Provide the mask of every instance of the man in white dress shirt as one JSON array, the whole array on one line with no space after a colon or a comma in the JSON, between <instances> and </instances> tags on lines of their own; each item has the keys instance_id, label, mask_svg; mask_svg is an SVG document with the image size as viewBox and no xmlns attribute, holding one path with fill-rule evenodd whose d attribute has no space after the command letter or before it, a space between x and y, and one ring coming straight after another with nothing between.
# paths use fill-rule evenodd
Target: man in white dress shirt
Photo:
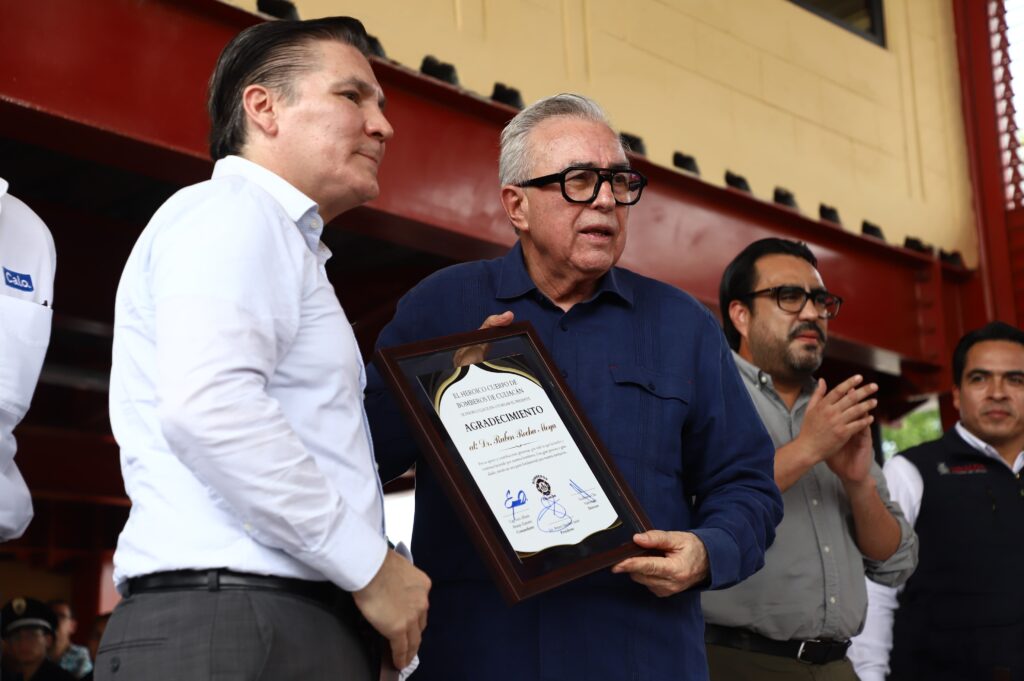
<instances>
[{"instance_id":1,"label":"man in white dress shirt","mask_svg":"<svg viewBox=\"0 0 1024 681\"><path fill-rule=\"evenodd\" d=\"M223 50L210 84L212 179L179 191L159 209L141 235L126 264L116 297L110 412L132 510L115 552L115 580L123 596L106 629L96 663L97 680L260 679L377 679L373 628L390 643L391 662L400 669L414 658L425 623L429 578L389 548L383 532L382 496L362 401L364 370L356 340L323 267L331 252L319 241L325 222L378 196L377 169L393 131L383 113L384 96L370 66L365 31L356 19L269 22L244 30Z\"/></svg>"},{"instance_id":2,"label":"man in white dress shirt","mask_svg":"<svg viewBox=\"0 0 1024 681\"><path fill-rule=\"evenodd\" d=\"M855 639L850 655L863 681L897 681L983 681L1024 679L1024 508L1024 351L1024 331L1001 322L994 322L963 336L953 354L953 400L961 419L939 439L908 450L892 458L883 469L889 486L921 540L918 569L900 590L869 584L868 618L863 633Z\"/></svg>"},{"instance_id":3,"label":"man in white dress shirt","mask_svg":"<svg viewBox=\"0 0 1024 681\"><path fill-rule=\"evenodd\" d=\"M34 514L30 494L14 461L16 446L13 430L28 410L40 373L50 336L56 255L52 236L41 219L21 201L7 193L8 183L0 177L0 266L3 279L0 289L0 542L21 537Z\"/></svg>"}]
</instances>

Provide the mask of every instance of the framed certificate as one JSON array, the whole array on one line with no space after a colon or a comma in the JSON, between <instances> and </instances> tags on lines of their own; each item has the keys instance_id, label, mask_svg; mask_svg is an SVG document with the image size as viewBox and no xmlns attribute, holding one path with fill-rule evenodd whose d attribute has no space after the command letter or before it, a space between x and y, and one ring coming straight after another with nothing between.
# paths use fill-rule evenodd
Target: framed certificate
<instances>
[{"instance_id":1,"label":"framed certificate","mask_svg":"<svg viewBox=\"0 0 1024 681\"><path fill-rule=\"evenodd\" d=\"M631 541L634 534L651 528L648 520L528 322L381 349L376 362L398 398L425 455L507 601L513 603L644 552Z\"/></svg>"}]
</instances>

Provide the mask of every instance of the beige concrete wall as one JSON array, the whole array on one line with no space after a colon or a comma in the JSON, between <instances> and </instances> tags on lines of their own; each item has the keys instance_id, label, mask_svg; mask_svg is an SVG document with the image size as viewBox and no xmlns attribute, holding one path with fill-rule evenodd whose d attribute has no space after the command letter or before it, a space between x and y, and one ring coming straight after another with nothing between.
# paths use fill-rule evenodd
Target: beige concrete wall
<instances>
[{"instance_id":1,"label":"beige concrete wall","mask_svg":"<svg viewBox=\"0 0 1024 681\"><path fill-rule=\"evenodd\" d=\"M864 218L882 226L890 243L913 235L947 249L959 249L972 267L977 261L950 0L884 0L887 44L884 49L784 0L374 0L296 0L302 18L341 13L357 16L380 38L390 58L416 69L426 53L456 65L462 86L488 96L496 80L519 88L527 102L561 91L577 91L601 101L619 128L643 137L650 160L670 167L674 149L695 155L705 180L721 185L726 168L745 176L758 196L770 201L775 185L791 189L805 214L817 216L819 202L837 207L848 229L858 230ZM256 0L230 0L252 10Z\"/></svg>"}]
</instances>

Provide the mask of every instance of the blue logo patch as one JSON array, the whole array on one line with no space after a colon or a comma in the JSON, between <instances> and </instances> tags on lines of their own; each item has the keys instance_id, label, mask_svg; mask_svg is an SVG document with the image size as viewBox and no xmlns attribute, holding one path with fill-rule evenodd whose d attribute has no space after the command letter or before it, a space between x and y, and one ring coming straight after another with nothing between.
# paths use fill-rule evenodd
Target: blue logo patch
<instances>
[{"instance_id":1,"label":"blue logo patch","mask_svg":"<svg viewBox=\"0 0 1024 681\"><path fill-rule=\"evenodd\" d=\"M29 292L34 290L31 276L27 274L18 273L3 267L4 283L8 286L22 291Z\"/></svg>"}]
</instances>

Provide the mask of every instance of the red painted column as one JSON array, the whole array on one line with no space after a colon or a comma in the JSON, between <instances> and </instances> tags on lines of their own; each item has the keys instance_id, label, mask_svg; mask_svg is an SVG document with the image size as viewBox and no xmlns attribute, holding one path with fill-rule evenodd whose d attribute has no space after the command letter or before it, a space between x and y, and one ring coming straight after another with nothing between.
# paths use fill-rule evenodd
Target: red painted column
<instances>
[{"instance_id":1,"label":"red painted column","mask_svg":"<svg viewBox=\"0 0 1024 681\"><path fill-rule=\"evenodd\" d=\"M99 583L102 572L102 554L98 551L82 556L74 560L74 568L70 573L72 577L72 591L71 604L76 617L78 629L72 637L73 642L82 645L87 645L98 610L100 589Z\"/></svg>"},{"instance_id":2,"label":"red painted column","mask_svg":"<svg viewBox=\"0 0 1024 681\"><path fill-rule=\"evenodd\" d=\"M1024 323L1024 209L1019 208L1009 212L1007 216L1008 239L1009 245L1008 253L1010 260L1011 275L1013 282L1018 324Z\"/></svg>"},{"instance_id":3,"label":"red painted column","mask_svg":"<svg viewBox=\"0 0 1024 681\"><path fill-rule=\"evenodd\" d=\"M992 34L990 27L989 7L995 2L1001 8L1002 0L953 0L953 8L961 81L962 101L972 183L974 188L976 228L978 236L981 271L987 320L999 319L1015 325L1019 319L1012 272L1012 255L1010 249L1007 218L1007 191L997 115Z\"/></svg>"}]
</instances>

